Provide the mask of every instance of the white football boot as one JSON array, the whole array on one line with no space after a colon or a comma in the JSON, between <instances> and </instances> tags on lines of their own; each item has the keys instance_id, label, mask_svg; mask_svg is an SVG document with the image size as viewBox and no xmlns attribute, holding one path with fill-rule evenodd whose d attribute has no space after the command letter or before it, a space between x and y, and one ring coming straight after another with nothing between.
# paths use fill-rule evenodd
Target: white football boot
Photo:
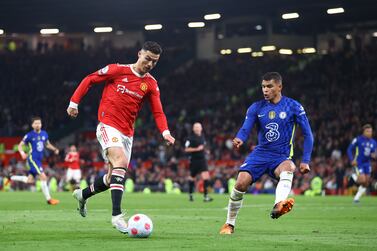
<instances>
[{"instance_id":1,"label":"white football boot","mask_svg":"<svg viewBox=\"0 0 377 251\"><path fill-rule=\"evenodd\" d=\"M82 190L80 189L75 189L72 195L78 202L78 207L77 209L82 217L86 217L87 215L86 203L87 201L83 199L82 194Z\"/></svg>"},{"instance_id":2,"label":"white football boot","mask_svg":"<svg viewBox=\"0 0 377 251\"><path fill-rule=\"evenodd\" d=\"M124 218L125 214L124 213L114 216L112 216L111 222L114 227L119 231L124 234L127 234L128 232L128 225Z\"/></svg>"}]
</instances>

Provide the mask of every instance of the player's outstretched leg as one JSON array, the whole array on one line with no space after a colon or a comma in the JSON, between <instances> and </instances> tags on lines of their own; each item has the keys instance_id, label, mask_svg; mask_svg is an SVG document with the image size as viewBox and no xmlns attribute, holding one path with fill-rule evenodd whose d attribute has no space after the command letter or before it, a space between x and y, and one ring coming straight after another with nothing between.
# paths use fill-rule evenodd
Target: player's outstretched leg
<instances>
[{"instance_id":1,"label":"player's outstretched leg","mask_svg":"<svg viewBox=\"0 0 377 251\"><path fill-rule=\"evenodd\" d=\"M119 167L114 167L112 171L111 177L110 186L112 201L112 221L111 219L112 224L116 229L122 233L128 233L128 227L127 223L124 218L124 214L122 214L121 209L121 204L124 188L125 180L125 176L126 172L125 168Z\"/></svg>"},{"instance_id":2,"label":"player's outstretched leg","mask_svg":"<svg viewBox=\"0 0 377 251\"><path fill-rule=\"evenodd\" d=\"M228 204L228 210L226 223L222 226L220 230L220 234L226 234L228 235L233 233L234 232L234 228L237 216L239 211L242 206L243 200L243 195L246 193L244 192L239 191L233 187Z\"/></svg>"},{"instance_id":3,"label":"player's outstretched leg","mask_svg":"<svg viewBox=\"0 0 377 251\"><path fill-rule=\"evenodd\" d=\"M276 191L275 204L270 214L271 218L276 219L292 210L293 204L294 206L294 199L290 198L288 200L287 198L291 190L292 183L293 177L293 172L287 171L283 171L280 173L280 177L279 182L276 188Z\"/></svg>"},{"instance_id":4,"label":"player's outstretched leg","mask_svg":"<svg viewBox=\"0 0 377 251\"><path fill-rule=\"evenodd\" d=\"M86 205L87 199L96 194L105 191L109 188L109 186L107 182L107 174L105 174L105 175L97 177L94 182L94 183L89 186L83 190L79 189L74 190L73 194L72 194L74 198L78 201L78 207L77 209L82 217L86 217L87 213Z\"/></svg>"}]
</instances>

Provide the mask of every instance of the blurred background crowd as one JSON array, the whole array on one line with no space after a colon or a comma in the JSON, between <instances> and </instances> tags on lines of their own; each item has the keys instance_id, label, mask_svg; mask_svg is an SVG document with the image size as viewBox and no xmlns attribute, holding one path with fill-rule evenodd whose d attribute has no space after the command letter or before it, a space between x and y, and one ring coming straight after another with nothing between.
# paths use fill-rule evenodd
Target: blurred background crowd
<instances>
[{"instance_id":1,"label":"blurred background crowd","mask_svg":"<svg viewBox=\"0 0 377 251\"><path fill-rule=\"evenodd\" d=\"M165 191L167 179L180 191L187 191L188 159L184 152L184 142L190 134L194 122L202 122L208 150L207 158L211 177L212 192L226 193L244 159L257 143L255 130L244 147L239 150L233 149L231 141L241 126L248 106L253 102L263 98L259 80L266 71L279 71L283 77L283 94L297 100L305 107L314 135L314 148L310 165L313 171L304 177L296 171L293 187L293 193L302 194L309 189L314 177L319 178L324 194L351 194L354 188L348 179L352 171L346 150L352 139L361 133L362 124L370 123L377 129L377 98L377 73L374 68L377 63L377 42L362 46L357 43L340 51L309 55L299 54L287 56L271 53L259 58L240 55L225 55L215 60L200 60L193 57L181 64L177 58L183 54L189 54L184 45L169 47L162 55L161 60L152 74L158 76L161 98L171 131L178 141L173 147L165 146L155 125L148 104L143 107L136 122L133 151L128 175L133 181L135 190ZM94 86L80 105L80 114L78 120L72 121L67 118L66 111L70 97L82 78L110 63L134 63L140 44L133 48L120 49L106 43L97 48L72 48L61 46L45 46L42 42L35 51L20 47L17 51L2 50L0 64L0 81L0 92L3 96L0 100L0 135L22 136L30 130L30 117L37 114L43 118L43 128L50 133L51 140L62 150L58 157L46 152L45 170L54 180L57 190L70 190L64 179L66 171L64 157L70 143L77 145L81 158L81 165L84 180L90 183L99 172L106 172L106 166L103 162L99 145L94 134L97 121L97 110L103 85ZM26 174L25 163L18 158L13 158L9 161L0 161L0 185L4 189L16 190L29 188L16 182L11 184L7 178L11 174ZM250 193L273 193L275 180L265 176L250 188ZM303 138L299 129L296 134L294 160L298 166L301 157ZM373 161L370 193L376 192L377 168ZM197 191L202 190L202 184L198 182Z\"/></svg>"}]
</instances>

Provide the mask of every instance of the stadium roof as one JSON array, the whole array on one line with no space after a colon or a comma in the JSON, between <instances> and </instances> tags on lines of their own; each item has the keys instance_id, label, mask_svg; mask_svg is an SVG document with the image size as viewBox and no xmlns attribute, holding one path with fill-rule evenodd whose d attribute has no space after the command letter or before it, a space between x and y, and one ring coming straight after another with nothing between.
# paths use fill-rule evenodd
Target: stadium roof
<instances>
[{"instance_id":1,"label":"stadium roof","mask_svg":"<svg viewBox=\"0 0 377 251\"><path fill-rule=\"evenodd\" d=\"M39 0L32 1L24 0L0 0L0 29L4 29L8 33L36 33L42 28L56 27L65 32L91 32L95 26L110 26L124 30L143 29L144 25L154 23L173 26L186 25L188 21L202 21L205 14L212 13L221 13L222 20L242 16L251 16L270 17L273 22L290 22L289 26L294 26L296 33L304 33L336 29L359 23L371 28L376 28L377 18L375 14L377 7L377 0L328 0L324 1L314 0L264 0L260 1L252 0L134 0ZM300 13L300 18L293 22L281 19L281 15L287 12L296 12ZM336 15L328 15L325 10L335 7L343 7L346 12Z\"/></svg>"}]
</instances>

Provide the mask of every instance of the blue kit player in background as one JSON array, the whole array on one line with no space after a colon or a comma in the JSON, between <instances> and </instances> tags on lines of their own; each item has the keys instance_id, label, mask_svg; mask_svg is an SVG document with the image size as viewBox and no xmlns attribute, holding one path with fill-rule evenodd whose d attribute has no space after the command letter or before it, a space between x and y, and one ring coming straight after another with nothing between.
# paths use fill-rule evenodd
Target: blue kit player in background
<instances>
[{"instance_id":1,"label":"blue kit player in background","mask_svg":"<svg viewBox=\"0 0 377 251\"><path fill-rule=\"evenodd\" d=\"M353 139L347 150L347 153L352 165L356 172L354 179L357 184L359 185L358 190L354 198L354 202L358 203L361 196L365 193L368 186L371 172L371 158L376 158L376 152L377 142L372 138L373 132L373 127L369 124L367 124L362 127L362 135L359 136Z\"/></svg>"},{"instance_id":2,"label":"blue kit player in background","mask_svg":"<svg viewBox=\"0 0 377 251\"><path fill-rule=\"evenodd\" d=\"M266 173L271 177L279 180L276 189L275 203L270 215L274 219L278 218L291 210L294 203L292 198L287 199L291 189L295 165L291 158L293 155L293 145L296 126L299 125L304 136L304 145L303 156L299 168L301 173L305 173L310 172L309 163L313 146L313 137L309 122L303 107L296 101L288 97L282 96L282 78L280 74L276 72L268 72L262 78L262 88L264 99L254 103L248 108L245 120L242 127L233 140L233 144L237 149L246 142L255 124L258 130L258 144L254 150L248 155L244 163L241 165L235 186L231 192L228 207L228 211L226 223L221 227L220 234L232 234L234 231L235 221L242 204L244 195L252 183L257 181L262 175Z\"/></svg>"},{"instance_id":3,"label":"blue kit player in background","mask_svg":"<svg viewBox=\"0 0 377 251\"><path fill-rule=\"evenodd\" d=\"M13 181L20 181L26 183L33 183L36 176L39 176L41 183L41 188L44 195L48 204L55 205L59 203L59 200L53 199L51 198L49 190L47 183L47 177L43 170L42 165L43 156L44 152L44 147L52 151L56 154L59 154L59 149L52 145L49 141L47 131L41 130L42 126L42 121L40 117L32 117L32 126L33 130L27 133L17 147L22 159L27 160L27 165L29 169L28 176L12 176L11 179ZM28 154L24 152L23 147L24 145L28 145L30 149Z\"/></svg>"}]
</instances>

